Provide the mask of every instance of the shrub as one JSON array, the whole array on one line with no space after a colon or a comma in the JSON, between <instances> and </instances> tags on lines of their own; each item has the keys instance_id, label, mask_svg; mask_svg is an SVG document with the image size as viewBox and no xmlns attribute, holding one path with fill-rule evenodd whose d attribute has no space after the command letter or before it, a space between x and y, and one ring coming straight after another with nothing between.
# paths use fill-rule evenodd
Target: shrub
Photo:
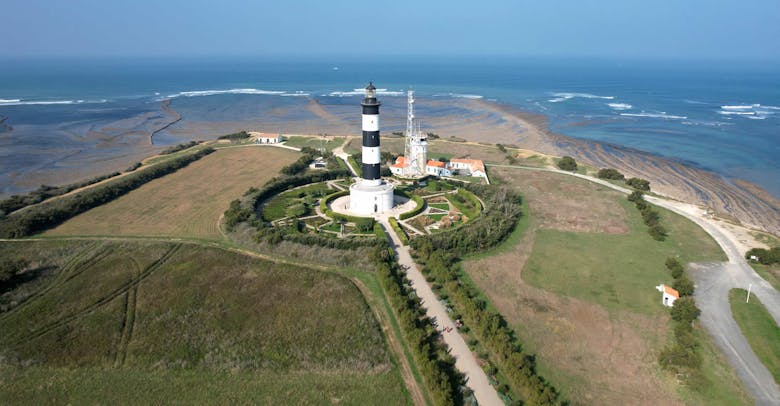
<instances>
[{"instance_id":1,"label":"shrub","mask_svg":"<svg viewBox=\"0 0 780 406\"><path fill-rule=\"evenodd\" d=\"M421 213L425 209L426 205L424 200L420 196L414 195L410 195L406 193L400 191L396 193L408 197L414 201L416 205L414 210L404 213L400 214L399 219L404 220L415 216Z\"/></svg>"},{"instance_id":2,"label":"shrub","mask_svg":"<svg viewBox=\"0 0 780 406\"><path fill-rule=\"evenodd\" d=\"M690 324L698 318L701 312L699 308L697 307L693 298L691 297L681 297L675 301L671 311L671 316L674 321Z\"/></svg>"},{"instance_id":3,"label":"shrub","mask_svg":"<svg viewBox=\"0 0 780 406\"><path fill-rule=\"evenodd\" d=\"M223 135L218 137L219 140L232 140L230 141L245 139L250 137L250 135L245 131L241 131L239 132Z\"/></svg>"},{"instance_id":4,"label":"shrub","mask_svg":"<svg viewBox=\"0 0 780 406\"><path fill-rule=\"evenodd\" d=\"M576 171L577 169L577 164L575 160L570 156L564 156L558 161L557 165L560 169L568 171Z\"/></svg>"},{"instance_id":5,"label":"shrub","mask_svg":"<svg viewBox=\"0 0 780 406\"><path fill-rule=\"evenodd\" d=\"M634 177L629 179L626 182L627 185L635 189L643 191L650 191L650 182L646 180L639 178Z\"/></svg>"},{"instance_id":6,"label":"shrub","mask_svg":"<svg viewBox=\"0 0 780 406\"><path fill-rule=\"evenodd\" d=\"M780 247L774 247L768 250L761 248L755 248L751 249L746 253L745 258L749 260L754 256L758 258L758 262L765 265L770 265L776 263L780 263Z\"/></svg>"},{"instance_id":7,"label":"shrub","mask_svg":"<svg viewBox=\"0 0 780 406\"><path fill-rule=\"evenodd\" d=\"M610 168L602 168L597 172L597 177L601 179L620 180L624 180L625 176L620 172L618 170Z\"/></svg>"},{"instance_id":8,"label":"shrub","mask_svg":"<svg viewBox=\"0 0 780 406\"><path fill-rule=\"evenodd\" d=\"M678 291L681 297L689 296L693 295L694 291L694 286L693 282L684 275L679 278L675 280L673 284L673 288Z\"/></svg>"}]
</instances>

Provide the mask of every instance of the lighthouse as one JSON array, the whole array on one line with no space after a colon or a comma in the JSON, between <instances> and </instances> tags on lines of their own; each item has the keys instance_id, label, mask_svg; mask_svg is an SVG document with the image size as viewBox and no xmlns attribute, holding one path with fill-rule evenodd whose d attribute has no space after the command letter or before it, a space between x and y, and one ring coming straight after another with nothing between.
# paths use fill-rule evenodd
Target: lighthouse
<instances>
[{"instance_id":1,"label":"lighthouse","mask_svg":"<svg viewBox=\"0 0 780 406\"><path fill-rule=\"evenodd\" d=\"M393 197L394 185L383 180L380 175L381 154L380 145L379 109L381 104L376 97L376 89L372 82L365 89L365 96L361 103L362 111L362 149L361 153L362 167L362 174L358 181L350 186L350 199L349 208L351 212L360 215L370 215L382 213L389 210L393 207Z\"/></svg>"},{"instance_id":2,"label":"lighthouse","mask_svg":"<svg viewBox=\"0 0 780 406\"><path fill-rule=\"evenodd\" d=\"M362 111L362 182L368 185L378 185L381 183L380 172L380 161L381 157L380 148L379 109L381 104L376 97L376 89L371 81L365 89L365 98L361 101Z\"/></svg>"}]
</instances>

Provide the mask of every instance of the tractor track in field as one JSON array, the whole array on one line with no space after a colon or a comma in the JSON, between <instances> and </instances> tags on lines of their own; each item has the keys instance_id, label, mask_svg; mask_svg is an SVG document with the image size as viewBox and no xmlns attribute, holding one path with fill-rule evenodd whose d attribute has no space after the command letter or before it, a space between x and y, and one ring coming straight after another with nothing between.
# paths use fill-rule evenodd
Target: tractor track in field
<instances>
[{"instance_id":1,"label":"tractor track in field","mask_svg":"<svg viewBox=\"0 0 780 406\"><path fill-rule=\"evenodd\" d=\"M30 305L54 289L63 285L84 272L92 266L99 262L109 254L109 249L106 247L90 255L89 254L100 244L94 243L85 247L64 264L53 281L49 284L23 300L16 306L0 315L0 320L3 320Z\"/></svg>"},{"instance_id":2,"label":"tractor track in field","mask_svg":"<svg viewBox=\"0 0 780 406\"><path fill-rule=\"evenodd\" d=\"M30 334L16 341L14 345L19 345L25 342L42 336L78 318L88 314L102 306L112 301L135 287L142 281L165 263L181 248L182 244L176 244L167 251L158 259L144 269L137 277L113 290L107 295L99 299L92 304L78 311L30 332Z\"/></svg>"},{"instance_id":3,"label":"tractor track in field","mask_svg":"<svg viewBox=\"0 0 780 406\"><path fill-rule=\"evenodd\" d=\"M140 279L139 283L133 284L132 288L127 291L124 296L123 313L123 319L115 351L114 363L114 367L118 368L124 365L127 354L128 345L132 337L136 315L136 309L138 289L140 284ZM133 263L134 273L134 278L139 278L142 272L142 267L135 258L131 257Z\"/></svg>"}]
</instances>

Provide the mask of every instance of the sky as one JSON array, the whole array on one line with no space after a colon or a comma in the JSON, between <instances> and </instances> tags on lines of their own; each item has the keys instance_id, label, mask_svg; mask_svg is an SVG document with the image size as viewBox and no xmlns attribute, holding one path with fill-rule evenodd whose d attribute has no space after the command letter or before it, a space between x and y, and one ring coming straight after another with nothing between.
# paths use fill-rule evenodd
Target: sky
<instances>
[{"instance_id":1,"label":"sky","mask_svg":"<svg viewBox=\"0 0 780 406\"><path fill-rule=\"evenodd\" d=\"M270 1L204 0L2 0L3 19L0 29L2 57L63 56L67 57L212 56L252 56L275 55L290 56L347 55L363 56L382 55L463 56L486 55L574 57L780 60L780 0L492 0L472 1L450 0L389 0L385 1L301 0Z\"/></svg>"}]
</instances>

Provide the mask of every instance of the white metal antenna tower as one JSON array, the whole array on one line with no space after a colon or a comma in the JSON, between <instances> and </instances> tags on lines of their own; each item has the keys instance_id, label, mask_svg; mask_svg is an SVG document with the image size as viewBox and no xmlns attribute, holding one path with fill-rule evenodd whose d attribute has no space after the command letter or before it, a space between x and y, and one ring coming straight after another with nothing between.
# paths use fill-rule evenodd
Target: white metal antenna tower
<instances>
[{"instance_id":1,"label":"white metal antenna tower","mask_svg":"<svg viewBox=\"0 0 780 406\"><path fill-rule=\"evenodd\" d=\"M414 91L409 89L407 97L407 123L405 135L405 146L404 155L405 159L403 173L405 177L421 177L425 175L425 167L427 159L427 142L419 127L419 123L415 123L414 106Z\"/></svg>"}]
</instances>

